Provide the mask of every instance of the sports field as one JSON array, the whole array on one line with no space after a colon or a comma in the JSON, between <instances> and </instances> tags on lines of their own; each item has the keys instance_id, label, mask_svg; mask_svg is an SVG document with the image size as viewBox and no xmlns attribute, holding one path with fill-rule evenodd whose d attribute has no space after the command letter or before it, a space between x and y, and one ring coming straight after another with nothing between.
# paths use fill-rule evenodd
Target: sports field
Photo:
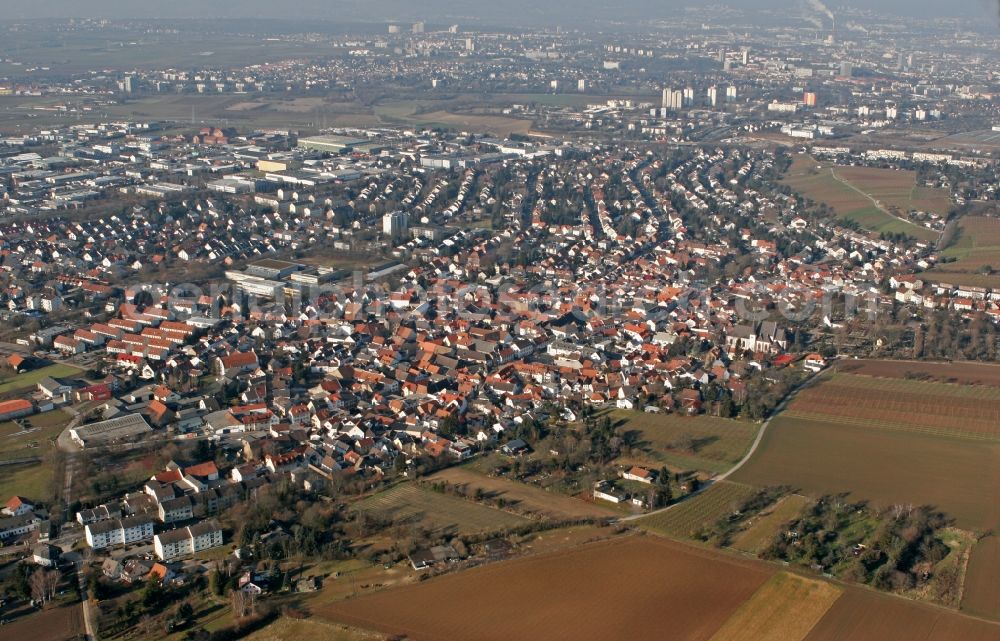
<instances>
[{"instance_id":1,"label":"sports field","mask_svg":"<svg viewBox=\"0 0 1000 641\"><path fill-rule=\"evenodd\" d=\"M805 154L795 156L792 164L782 181L794 191L815 202L826 204L838 217L855 221L862 227L873 232L905 233L923 241L933 241L940 235L929 228L904 220L906 212L913 209L946 215L949 206L948 195L945 190L930 189L916 185L916 172L860 167L845 167L819 161Z\"/></svg>"},{"instance_id":2,"label":"sports field","mask_svg":"<svg viewBox=\"0 0 1000 641\"><path fill-rule=\"evenodd\" d=\"M408 523L442 533L475 533L507 529L530 523L529 519L504 511L484 506L469 500L435 492L412 483L403 483L367 498L353 505L351 509L357 512L364 512L398 523Z\"/></svg>"}]
</instances>

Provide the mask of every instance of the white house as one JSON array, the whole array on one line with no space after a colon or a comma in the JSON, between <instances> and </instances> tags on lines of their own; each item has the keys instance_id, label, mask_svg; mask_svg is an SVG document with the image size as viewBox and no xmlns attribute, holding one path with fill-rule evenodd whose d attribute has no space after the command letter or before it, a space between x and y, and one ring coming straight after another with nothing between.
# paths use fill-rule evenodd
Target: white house
<instances>
[{"instance_id":1,"label":"white house","mask_svg":"<svg viewBox=\"0 0 1000 641\"><path fill-rule=\"evenodd\" d=\"M85 537L88 544L94 549L101 549L118 545L126 545L148 540L153 537L153 520L141 514L121 519L113 519L92 523L85 526Z\"/></svg>"}]
</instances>

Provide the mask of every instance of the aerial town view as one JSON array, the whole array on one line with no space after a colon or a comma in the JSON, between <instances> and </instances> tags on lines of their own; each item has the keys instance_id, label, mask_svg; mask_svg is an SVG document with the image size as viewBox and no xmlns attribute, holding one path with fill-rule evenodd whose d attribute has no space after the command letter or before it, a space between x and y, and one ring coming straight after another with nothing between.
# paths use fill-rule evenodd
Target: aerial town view
<instances>
[{"instance_id":1,"label":"aerial town view","mask_svg":"<svg viewBox=\"0 0 1000 641\"><path fill-rule=\"evenodd\" d=\"M339 0L7 1L0 9L0 641L1000 641L1000 13L992 0L767 0L595 2Z\"/></svg>"}]
</instances>

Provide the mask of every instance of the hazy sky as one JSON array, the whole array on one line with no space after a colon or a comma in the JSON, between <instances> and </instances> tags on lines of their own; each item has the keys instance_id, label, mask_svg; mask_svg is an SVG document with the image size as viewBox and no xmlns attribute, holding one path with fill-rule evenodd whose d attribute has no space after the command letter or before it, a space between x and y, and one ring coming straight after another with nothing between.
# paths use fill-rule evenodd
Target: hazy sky
<instances>
[{"instance_id":1,"label":"hazy sky","mask_svg":"<svg viewBox=\"0 0 1000 641\"><path fill-rule=\"evenodd\" d=\"M702 4L696 0L558 0L546 2L537 0L3 0L4 7L0 18L67 17L118 17L122 18L224 16L254 18L265 17L312 18L349 21L373 21L420 18L430 22L480 19L491 23L504 22L555 24L568 21L568 15L590 20L649 14L654 17L668 17L675 8ZM836 12L840 5L870 8L877 11L901 15L992 17L999 26L996 0L830 0L826 3ZM789 13L799 11L810 0L723 0L720 4L743 8L788 7Z\"/></svg>"}]
</instances>

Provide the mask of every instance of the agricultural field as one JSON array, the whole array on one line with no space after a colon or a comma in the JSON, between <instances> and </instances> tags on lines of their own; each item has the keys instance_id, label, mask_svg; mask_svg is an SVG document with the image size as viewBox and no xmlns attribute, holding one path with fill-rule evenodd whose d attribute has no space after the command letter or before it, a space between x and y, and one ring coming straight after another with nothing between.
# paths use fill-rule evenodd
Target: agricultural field
<instances>
[{"instance_id":1,"label":"agricultural field","mask_svg":"<svg viewBox=\"0 0 1000 641\"><path fill-rule=\"evenodd\" d=\"M963 385L837 373L816 385L801 391L784 412L773 420L755 456L732 477L736 481L761 486L786 484L810 496L847 493L853 500L867 500L878 508L898 504L930 505L954 520L957 528L980 533L1000 530L1000 504L995 491L1000 481L1000 388L981 385ZM991 536L976 544L972 550L962 604L965 609L1000 617L996 577L1000 564ZM879 367L905 369L910 363L872 364L851 371L878 371Z\"/></svg>"},{"instance_id":2,"label":"agricultural field","mask_svg":"<svg viewBox=\"0 0 1000 641\"><path fill-rule=\"evenodd\" d=\"M760 486L788 485L811 496L846 493L856 500L867 500L880 507L903 503L932 505L956 520L958 527L971 530L994 528L1000 520L1000 503L984 489L1000 486L1000 442L993 442L934 436L919 433L878 429L827 421L793 418L781 415L773 420L754 457L730 478L740 482Z\"/></svg>"},{"instance_id":3,"label":"agricultural field","mask_svg":"<svg viewBox=\"0 0 1000 641\"><path fill-rule=\"evenodd\" d=\"M1000 620L1000 581L998 581L998 570L1000 570L1000 534L994 534L979 540L973 548L969 563L965 581L965 592L961 605L962 609L970 613Z\"/></svg>"},{"instance_id":4,"label":"agricultural field","mask_svg":"<svg viewBox=\"0 0 1000 641\"><path fill-rule=\"evenodd\" d=\"M809 579L791 573L781 572L776 574L739 608L733 616L712 636L711 641L802 641L806 636L840 597L842 590L829 582Z\"/></svg>"},{"instance_id":5,"label":"agricultural field","mask_svg":"<svg viewBox=\"0 0 1000 641\"><path fill-rule=\"evenodd\" d=\"M835 371L881 378L918 380L961 385L972 385L1000 387L1000 365L991 363L954 361L946 362L873 360L846 360L835 363Z\"/></svg>"},{"instance_id":6,"label":"agricultural field","mask_svg":"<svg viewBox=\"0 0 1000 641\"><path fill-rule=\"evenodd\" d=\"M654 638L669 630L670 637L692 641L708 641L727 619L768 580L774 571L765 565L737 559L653 537L630 537L487 565L395 589L378 592L316 610L314 614L353 625L423 641L537 641L559 638L587 641Z\"/></svg>"},{"instance_id":7,"label":"agricultural field","mask_svg":"<svg viewBox=\"0 0 1000 641\"><path fill-rule=\"evenodd\" d=\"M503 499L506 505L518 512L555 520L567 520L593 518L602 518L616 516L617 512L605 506L504 478L487 476L467 467L452 467L435 474L428 478L433 482L443 481L453 485L462 486L470 497L479 489L487 499L494 500Z\"/></svg>"},{"instance_id":8,"label":"agricultural field","mask_svg":"<svg viewBox=\"0 0 1000 641\"><path fill-rule=\"evenodd\" d=\"M304 639L311 641L381 641L383 636L373 633L354 629L313 618L302 620L281 618L267 626L245 637L245 641L296 641Z\"/></svg>"},{"instance_id":9,"label":"agricultural field","mask_svg":"<svg viewBox=\"0 0 1000 641\"><path fill-rule=\"evenodd\" d=\"M934 212L943 215L947 213L949 203L947 191L923 188L916 185L916 172L860 167L844 167L818 161L808 155L797 155L783 180L784 184L804 197L827 205L838 217L854 221L872 232L904 233L924 241L935 241L939 234L933 230L897 217L902 216L911 209Z\"/></svg>"},{"instance_id":10,"label":"agricultural field","mask_svg":"<svg viewBox=\"0 0 1000 641\"><path fill-rule=\"evenodd\" d=\"M940 263L930 270L921 274L921 278L934 282L945 282L955 285L994 287L1000 286L1000 274L995 274L992 270L1000 270L1000 218L970 215L962 218L958 224L956 234L950 245L941 252L942 258L955 259L954 262Z\"/></svg>"},{"instance_id":11,"label":"agricultural field","mask_svg":"<svg viewBox=\"0 0 1000 641\"><path fill-rule=\"evenodd\" d=\"M46 377L59 378L77 376L81 375L81 370L73 366L64 364L55 364L16 375L0 381L0 396L12 392L36 388L38 382Z\"/></svg>"},{"instance_id":12,"label":"agricultural field","mask_svg":"<svg viewBox=\"0 0 1000 641\"><path fill-rule=\"evenodd\" d=\"M776 503L763 511L749 522L746 528L734 537L731 547L751 554L758 555L766 548L780 531L782 526L792 520L798 518L807 505L811 504L811 499L800 495L789 495L782 498Z\"/></svg>"},{"instance_id":13,"label":"agricultural field","mask_svg":"<svg viewBox=\"0 0 1000 641\"><path fill-rule=\"evenodd\" d=\"M657 467L664 465L676 470L699 471L714 475L726 471L742 458L749 449L759 429L759 425L748 422L705 416L690 417L673 414L657 414L635 411L614 410L610 415L620 433L636 443L631 456L632 462Z\"/></svg>"},{"instance_id":14,"label":"agricultural field","mask_svg":"<svg viewBox=\"0 0 1000 641\"><path fill-rule=\"evenodd\" d=\"M820 384L801 390L783 414L783 418L814 420L879 429L915 432L934 436L959 437L975 440L1000 441L1000 388L967 385L961 386L915 380L892 379L837 373L829 377Z\"/></svg>"},{"instance_id":15,"label":"agricultural field","mask_svg":"<svg viewBox=\"0 0 1000 641\"><path fill-rule=\"evenodd\" d=\"M82 637L84 629L80 604L72 604L52 607L41 612L17 618L13 622L5 624L0 632L0 638L22 641L71 641Z\"/></svg>"},{"instance_id":16,"label":"agricultural field","mask_svg":"<svg viewBox=\"0 0 1000 641\"><path fill-rule=\"evenodd\" d=\"M637 524L645 528L668 536L680 538L691 538L700 530L737 511L742 503L756 494L757 489L748 485L726 481L722 481L714 484L699 495L676 504L665 510L637 520Z\"/></svg>"},{"instance_id":17,"label":"agricultural field","mask_svg":"<svg viewBox=\"0 0 1000 641\"><path fill-rule=\"evenodd\" d=\"M531 522L527 519L511 513L478 504L473 501L439 493L412 483L402 483L354 504L351 509L357 512L364 512L398 523L408 523L440 533L476 533L514 528Z\"/></svg>"},{"instance_id":18,"label":"agricultural field","mask_svg":"<svg viewBox=\"0 0 1000 641\"><path fill-rule=\"evenodd\" d=\"M921 604L867 590L852 587L847 589L803 641L912 641L917 638L923 641L994 641L1000 637L1000 624L992 623L967 617L943 608Z\"/></svg>"}]
</instances>

